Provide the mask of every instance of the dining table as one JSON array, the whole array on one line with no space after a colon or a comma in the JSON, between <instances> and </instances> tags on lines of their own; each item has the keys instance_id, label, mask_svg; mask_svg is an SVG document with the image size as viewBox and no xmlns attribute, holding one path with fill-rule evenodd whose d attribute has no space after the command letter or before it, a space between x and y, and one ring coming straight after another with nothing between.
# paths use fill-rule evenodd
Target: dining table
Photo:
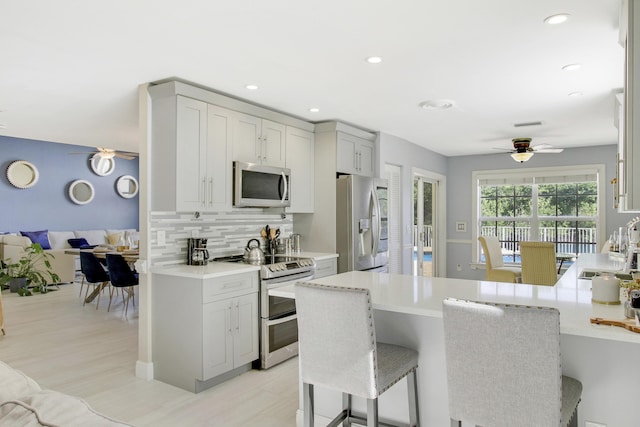
<instances>
[{"instance_id":1,"label":"dining table","mask_svg":"<svg viewBox=\"0 0 640 427\"><path fill-rule=\"evenodd\" d=\"M106 259L106 254L113 254L120 255L133 267L134 263L139 259L139 250L128 250L118 251L114 248L97 246L98 247L84 249L80 248L65 249L65 254L75 255L79 256L80 252L85 252L94 254L99 259ZM103 289L105 287L105 283L101 283L100 285L95 287L95 288L85 299L85 303L91 303Z\"/></svg>"}]
</instances>

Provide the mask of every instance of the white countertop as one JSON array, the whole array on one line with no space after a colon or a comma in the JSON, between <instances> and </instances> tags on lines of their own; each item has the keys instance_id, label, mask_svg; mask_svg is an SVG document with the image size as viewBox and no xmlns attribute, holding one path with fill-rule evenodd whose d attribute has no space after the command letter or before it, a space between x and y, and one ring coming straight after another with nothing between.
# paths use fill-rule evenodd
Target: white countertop
<instances>
[{"instance_id":1,"label":"white countertop","mask_svg":"<svg viewBox=\"0 0 640 427\"><path fill-rule=\"evenodd\" d=\"M260 270L260 266L240 263L220 262L210 262L204 266L197 266L181 264L153 267L151 273L156 274L203 279L207 279L241 273ZM312 258L316 260L322 260L326 259L337 258L339 254L331 253L309 252L304 251L300 253L291 255L293 257L297 257Z\"/></svg>"},{"instance_id":2,"label":"white countertop","mask_svg":"<svg viewBox=\"0 0 640 427\"><path fill-rule=\"evenodd\" d=\"M525 305L554 307L560 310L561 333L565 334L636 343L640 343L640 335L617 327L590 324L590 317L599 317L611 319L625 319L622 305L609 305L595 304L591 302L591 280L576 279L583 268L617 271L623 267L618 260L609 259L608 255L594 254L583 254L568 270L555 286L544 286L458 279L419 277L386 273L350 272L313 280L316 283L339 286L367 288L371 291L372 302L375 309L423 316L442 317L442 299L449 297L464 299ZM271 290L270 295L294 298L294 285Z\"/></svg>"},{"instance_id":3,"label":"white countertop","mask_svg":"<svg viewBox=\"0 0 640 427\"><path fill-rule=\"evenodd\" d=\"M240 263L218 262L211 262L204 266L198 266L182 264L173 265L169 266L155 267L151 269L151 273L164 275L202 279L208 279L253 271L258 272L261 266Z\"/></svg>"}]
</instances>

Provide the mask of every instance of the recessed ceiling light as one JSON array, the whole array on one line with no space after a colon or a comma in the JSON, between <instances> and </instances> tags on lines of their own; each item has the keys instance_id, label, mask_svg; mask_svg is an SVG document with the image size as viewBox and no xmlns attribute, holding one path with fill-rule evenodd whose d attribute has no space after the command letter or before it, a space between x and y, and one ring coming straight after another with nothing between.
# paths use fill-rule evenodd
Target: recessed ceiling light
<instances>
[{"instance_id":1,"label":"recessed ceiling light","mask_svg":"<svg viewBox=\"0 0 640 427\"><path fill-rule=\"evenodd\" d=\"M581 64L575 63L573 64L569 64L562 67L562 70L565 71L572 71L577 70L581 68Z\"/></svg>"},{"instance_id":2,"label":"recessed ceiling light","mask_svg":"<svg viewBox=\"0 0 640 427\"><path fill-rule=\"evenodd\" d=\"M574 91L576 92L572 92L568 94L568 96L573 97L578 97L583 96L583 92L579 91Z\"/></svg>"},{"instance_id":3,"label":"recessed ceiling light","mask_svg":"<svg viewBox=\"0 0 640 427\"><path fill-rule=\"evenodd\" d=\"M309 112L316 113L320 111L320 109L316 107L311 107L310 109L309 107Z\"/></svg>"},{"instance_id":4,"label":"recessed ceiling light","mask_svg":"<svg viewBox=\"0 0 640 427\"><path fill-rule=\"evenodd\" d=\"M449 109L455 107L455 102L451 100L443 99L437 100L430 100L422 102L418 104L420 108L428 110L442 110Z\"/></svg>"},{"instance_id":5,"label":"recessed ceiling light","mask_svg":"<svg viewBox=\"0 0 640 427\"><path fill-rule=\"evenodd\" d=\"M366 58L366 61L371 64L377 64L382 62L382 58L378 56L373 56Z\"/></svg>"},{"instance_id":6,"label":"recessed ceiling light","mask_svg":"<svg viewBox=\"0 0 640 427\"><path fill-rule=\"evenodd\" d=\"M556 14L548 17L544 19L545 23L554 25L555 24L559 24L564 22L568 19L569 15L570 14L563 13L559 13L561 14Z\"/></svg>"},{"instance_id":7,"label":"recessed ceiling light","mask_svg":"<svg viewBox=\"0 0 640 427\"><path fill-rule=\"evenodd\" d=\"M258 85L252 84L249 84L245 85L245 88L249 90L256 90L260 87Z\"/></svg>"}]
</instances>

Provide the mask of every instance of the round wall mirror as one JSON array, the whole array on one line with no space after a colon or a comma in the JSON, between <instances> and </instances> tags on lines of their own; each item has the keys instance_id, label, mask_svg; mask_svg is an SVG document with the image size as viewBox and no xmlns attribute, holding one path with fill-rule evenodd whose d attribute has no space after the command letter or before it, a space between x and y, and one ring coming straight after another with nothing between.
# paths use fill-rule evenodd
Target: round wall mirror
<instances>
[{"instance_id":1,"label":"round wall mirror","mask_svg":"<svg viewBox=\"0 0 640 427\"><path fill-rule=\"evenodd\" d=\"M14 186L21 189L29 188L35 185L39 177L38 169L31 163L23 160L19 160L11 163L8 167L6 172L9 182Z\"/></svg>"},{"instance_id":2,"label":"round wall mirror","mask_svg":"<svg viewBox=\"0 0 640 427\"><path fill-rule=\"evenodd\" d=\"M136 196L138 192L139 187L138 182L135 177L129 175L125 175L118 178L116 182L116 191L121 197L126 198L132 198Z\"/></svg>"},{"instance_id":3,"label":"round wall mirror","mask_svg":"<svg viewBox=\"0 0 640 427\"><path fill-rule=\"evenodd\" d=\"M115 159L111 158L105 157L98 153L93 155L90 160L90 164L92 171L96 174L100 176L106 176L110 174L114 171L115 167Z\"/></svg>"},{"instance_id":4,"label":"round wall mirror","mask_svg":"<svg viewBox=\"0 0 640 427\"><path fill-rule=\"evenodd\" d=\"M89 182L85 180L74 180L69 186L68 194L71 201L77 204L82 205L86 204L92 201L94 197L94 189L93 185Z\"/></svg>"}]
</instances>

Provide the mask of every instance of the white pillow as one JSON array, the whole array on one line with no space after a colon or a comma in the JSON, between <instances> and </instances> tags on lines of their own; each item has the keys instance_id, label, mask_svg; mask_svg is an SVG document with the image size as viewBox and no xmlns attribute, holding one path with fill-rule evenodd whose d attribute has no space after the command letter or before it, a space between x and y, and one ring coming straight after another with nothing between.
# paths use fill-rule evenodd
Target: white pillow
<instances>
[{"instance_id":1,"label":"white pillow","mask_svg":"<svg viewBox=\"0 0 640 427\"><path fill-rule=\"evenodd\" d=\"M67 249L72 247L68 244L68 239L72 239L76 237L73 231L49 231L48 234L50 244L52 249Z\"/></svg>"},{"instance_id":2,"label":"white pillow","mask_svg":"<svg viewBox=\"0 0 640 427\"><path fill-rule=\"evenodd\" d=\"M78 231L74 231L75 238L85 238L90 245L103 245L107 243L107 234L105 230L82 230Z\"/></svg>"}]
</instances>

